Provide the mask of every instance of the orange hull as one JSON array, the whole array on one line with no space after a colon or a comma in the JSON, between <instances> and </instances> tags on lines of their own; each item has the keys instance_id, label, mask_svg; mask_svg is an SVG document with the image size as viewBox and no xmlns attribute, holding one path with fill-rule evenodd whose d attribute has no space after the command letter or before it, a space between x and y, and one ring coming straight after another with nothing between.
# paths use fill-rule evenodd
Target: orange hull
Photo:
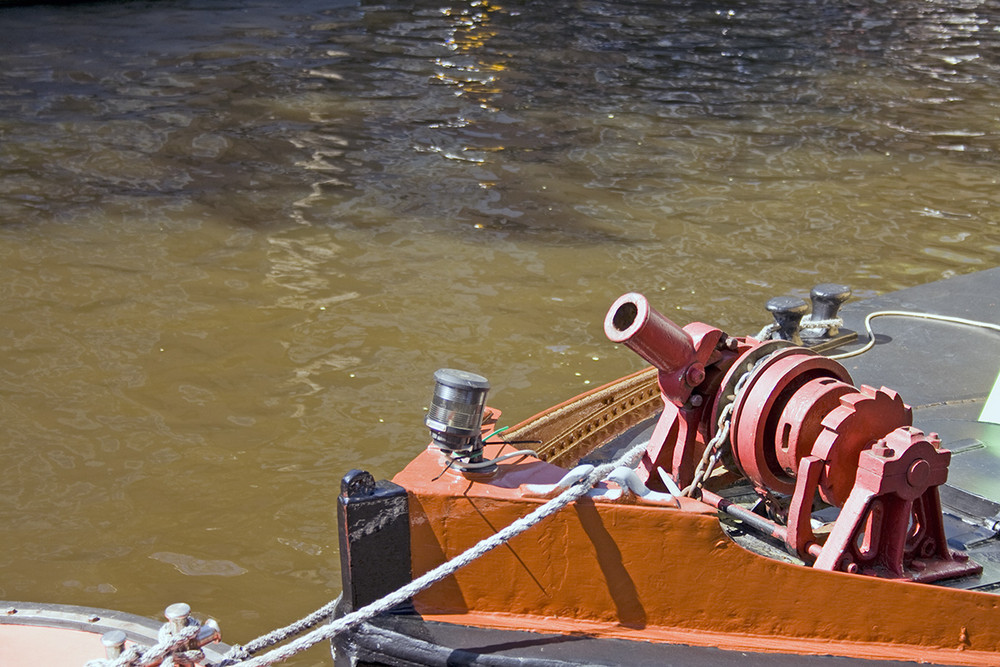
<instances>
[{"instance_id":1,"label":"orange hull","mask_svg":"<svg viewBox=\"0 0 1000 667\"><path fill-rule=\"evenodd\" d=\"M493 628L525 628L545 632L587 633L596 636L722 647L728 649L924 661L941 664L1000 665L1000 599L993 595L819 570L762 557L737 545L721 530L715 508L692 499L683 499L682 508L613 503L583 499L417 596L414 604L425 619ZM505 466L486 484L447 474L432 482L443 466L439 454L428 449L393 479L410 494L412 563L415 577L456 555L534 509L543 501L524 497L518 486L527 482L550 483L565 471L535 459Z\"/></svg>"}]
</instances>

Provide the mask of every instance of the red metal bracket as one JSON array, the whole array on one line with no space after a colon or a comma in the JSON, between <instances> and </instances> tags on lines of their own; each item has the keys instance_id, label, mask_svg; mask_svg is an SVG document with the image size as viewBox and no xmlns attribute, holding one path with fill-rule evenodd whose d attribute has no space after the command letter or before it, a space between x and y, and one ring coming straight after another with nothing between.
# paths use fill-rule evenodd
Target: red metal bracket
<instances>
[{"instance_id":1,"label":"red metal bracket","mask_svg":"<svg viewBox=\"0 0 1000 667\"><path fill-rule=\"evenodd\" d=\"M946 542L937 487L946 481L951 452L938 449L937 438L912 427L901 427L894 430L870 449L861 452L855 484L828 539L814 565L818 569L837 570L925 582L980 573L982 568L963 554L951 552Z\"/></svg>"}]
</instances>

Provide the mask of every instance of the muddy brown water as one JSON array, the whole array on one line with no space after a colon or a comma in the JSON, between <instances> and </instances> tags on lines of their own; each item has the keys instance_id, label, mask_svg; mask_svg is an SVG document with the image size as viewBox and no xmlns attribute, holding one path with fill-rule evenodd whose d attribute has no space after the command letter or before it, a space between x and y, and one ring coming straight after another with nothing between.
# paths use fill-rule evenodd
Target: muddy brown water
<instances>
[{"instance_id":1,"label":"muddy brown water","mask_svg":"<svg viewBox=\"0 0 1000 667\"><path fill-rule=\"evenodd\" d=\"M642 366L640 359L604 339L601 324L609 304L624 291L641 291L679 324L701 319L738 334L756 332L769 318L762 305L771 295L804 295L819 281L846 282L861 297L997 265L1000 254L998 195L1000 128L1000 5L987 2L768 1L300 2L182 0L0 7L0 452L0 599L82 604L154 616L179 599L220 620L226 640L239 643L306 614L340 592L334 509L341 475L356 466L388 478L428 441L422 422L435 369L447 366L482 372L492 382L490 401L513 424L549 405ZM324 664L326 648L316 648L291 664Z\"/></svg>"}]
</instances>

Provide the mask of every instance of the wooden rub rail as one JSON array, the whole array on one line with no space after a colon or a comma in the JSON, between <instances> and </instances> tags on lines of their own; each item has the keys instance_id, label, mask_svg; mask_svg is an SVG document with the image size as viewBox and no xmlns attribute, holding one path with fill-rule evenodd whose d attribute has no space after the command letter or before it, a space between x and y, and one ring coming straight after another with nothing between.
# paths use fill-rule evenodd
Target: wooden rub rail
<instances>
[{"instance_id":1,"label":"wooden rub rail","mask_svg":"<svg viewBox=\"0 0 1000 667\"><path fill-rule=\"evenodd\" d=\"M514 426L505 433L505 438L512 440L534 440L542 442L535 450L541 459L556 465L571 467L589 452L624 432L641 421L653 415L662 408L656 368L649 367L553 407Z\"/></svg>"}]
</instances>

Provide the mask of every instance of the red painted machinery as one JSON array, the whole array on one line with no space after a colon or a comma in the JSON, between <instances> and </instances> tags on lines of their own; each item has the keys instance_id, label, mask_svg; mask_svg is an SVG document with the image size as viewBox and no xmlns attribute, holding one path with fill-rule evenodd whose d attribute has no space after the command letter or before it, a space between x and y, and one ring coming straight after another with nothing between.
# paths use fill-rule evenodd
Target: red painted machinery
<instances>
[{"instance_id":1,"label":"red painted machinery","mask_svg":"<svg viewBox=\"0 0 1000 667\"><path fill-rule=\"evenodd\" d=\"M982 568L946 543L938 489L947 480L950 452L941 448L938 436L912 427L912 412L896 392L887 388L855 387L847 370L837 362L789 341L731 337L715 327L695 322L682 328L654 310L643 295L629 292L613 303L604 323L608 338L624 344L656 367L664 406L639 470L650 489L666 489L661 470L687 492L765 531L817 568L926 582L975 574ZM749 479L768 512L764 517L701 487L717 458ZM826 505L841 508L828 536L814 534L812 523L814 509Z\"/></svg>"}]
</instances>

